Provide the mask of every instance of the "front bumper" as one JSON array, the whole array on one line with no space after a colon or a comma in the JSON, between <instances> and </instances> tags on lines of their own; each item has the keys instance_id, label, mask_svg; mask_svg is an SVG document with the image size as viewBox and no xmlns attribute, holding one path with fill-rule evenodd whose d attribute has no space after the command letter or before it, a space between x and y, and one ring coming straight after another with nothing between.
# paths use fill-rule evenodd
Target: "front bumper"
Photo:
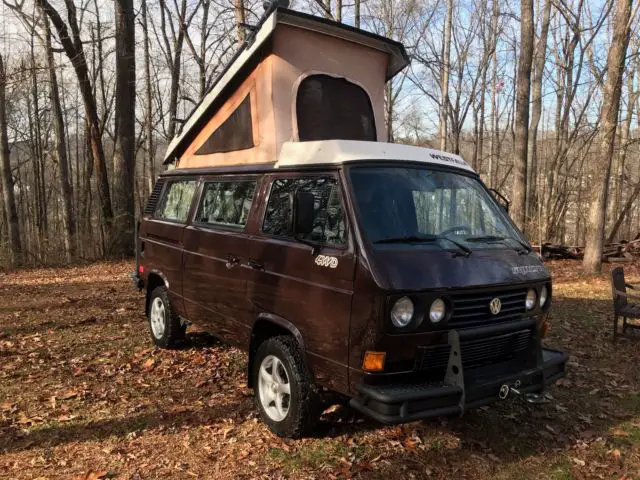
<instances>
[{"instance_id":1,"label":"front bumper","mask_svg":"<svg viewBox=\"0 0 640 480\"><path fill-rule=\"evenodd\" d=\"M502 364L470 370L463 374L460 364L449 365L449 369L455 366L456 375L447 375L444 382L423 384L405 384L375 385L361 384L356 387L358 393L350 402L352 408L384 424L398 424L433 417L462 414L468 409L486 405L498 400L501 387L518 385L518 390L523 393L541 393L546 386L565 376L565 366L569 355L556 350L542 349L536 368L514 369L513 365Z\"/></svg>"}]
</instances>

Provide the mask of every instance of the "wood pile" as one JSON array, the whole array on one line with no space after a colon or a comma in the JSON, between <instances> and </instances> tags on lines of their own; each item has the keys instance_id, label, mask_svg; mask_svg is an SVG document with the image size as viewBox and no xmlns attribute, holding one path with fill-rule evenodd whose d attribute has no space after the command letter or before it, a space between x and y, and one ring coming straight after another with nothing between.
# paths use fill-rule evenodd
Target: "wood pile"
<instances>
[{"instance_id":1,"label":"wood pile","mask_svg":"<svg viewBox=\"0 0 640 480\"><path fill-rule=\"evenodd\" d=\"M622 240L616 243L606 244L603 248L603 261L608 262L630 262L636 258L640 258L640 235L631 241ZM573 246L547 243L545 243L541 246L533 246L534 251L538 253L545 259L569 259L582 260L584 253L584 247L580 246Z\"/></svg>"}]
</instances>

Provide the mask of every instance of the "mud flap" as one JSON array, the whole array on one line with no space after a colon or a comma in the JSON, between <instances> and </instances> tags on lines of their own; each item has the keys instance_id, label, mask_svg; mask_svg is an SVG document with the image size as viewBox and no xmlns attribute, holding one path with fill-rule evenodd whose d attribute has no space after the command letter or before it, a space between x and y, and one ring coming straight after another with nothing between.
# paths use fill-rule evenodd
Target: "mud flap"
<instances>
[{"instance_id":1,"label":"mud flap","mask_svg":"<svg viewBox=\"0 0 640 480\"><path fill-rule=\"evenodd\" d=\"M447 368L445 376L445 384L460 388L461 392L460 399L458 404L460 411L460 416L464 415L465 407L465 393L464 376L459 336L457 330L450 330L448 333L448 343L450 346L450 350Z\"/></svg>"}]
</instances>

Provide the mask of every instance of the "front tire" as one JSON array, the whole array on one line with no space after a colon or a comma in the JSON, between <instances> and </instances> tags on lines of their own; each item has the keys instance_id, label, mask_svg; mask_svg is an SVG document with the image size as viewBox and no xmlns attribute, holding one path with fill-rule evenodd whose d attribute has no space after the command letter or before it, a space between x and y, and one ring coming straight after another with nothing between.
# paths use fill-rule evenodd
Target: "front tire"
<instances>
[{"instance_id":1,"label":"front tire","mask_svg":"<svg viewBox=\"0 0 640 480\"><path fill-rule=\"evenodd\" d=\"M154 289L150 295L149 314L148 316L150 333L154 344L162 348L172 348L183 341L185 337L186 325L183 325L180 319L173 311L167 290L163 285Z\"/></svg>"},{"instance_id":2,"label":"front tire","mask_svg":"<svg viewBox=\"0 0 640 480\"><path fill-rule=\"evenodd\" d=\"M281 437L297 438L309 433L315 425L320 415L320 405L314 383L304 361L302 353L293 337L285 336L280 336L267 339L261 344L256 353L252 370L254 376L253 381L255 402L263 421L273 433Z\"/></svg>"}]
</instances>

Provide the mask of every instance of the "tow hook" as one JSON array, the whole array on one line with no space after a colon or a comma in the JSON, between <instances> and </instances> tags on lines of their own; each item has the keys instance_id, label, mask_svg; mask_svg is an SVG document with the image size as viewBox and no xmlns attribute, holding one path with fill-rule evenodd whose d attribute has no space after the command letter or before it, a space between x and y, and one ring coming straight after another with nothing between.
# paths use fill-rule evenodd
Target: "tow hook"
<instances>
[{"instance_id":1,"label":"tow hook","mask_svg":"<svg viewBox=\"0 0 640 480\"><path fill-rule=\"evenodd\" d=\"M500 388L499 393L499 397L502 401L506 399L512 394L521 397L528 403L533 404L546 404L551 402L546 396L534 393L522 393L518 388L522 385L519 379L513 385L503 384Z\"/></svg>"},{"instance_id":2,"label":"tow hook","mask_svg":"<svg viewBox=\"0 0 640 480\"><path fill-rule=\"evenodd\" d=\"M513 385L504 384L500 387L499 394L499 399L503 400L507 399L510 394L519 395L523 395L519 390L521 383L518 379Z\"/></svg>"}]
</instances>

